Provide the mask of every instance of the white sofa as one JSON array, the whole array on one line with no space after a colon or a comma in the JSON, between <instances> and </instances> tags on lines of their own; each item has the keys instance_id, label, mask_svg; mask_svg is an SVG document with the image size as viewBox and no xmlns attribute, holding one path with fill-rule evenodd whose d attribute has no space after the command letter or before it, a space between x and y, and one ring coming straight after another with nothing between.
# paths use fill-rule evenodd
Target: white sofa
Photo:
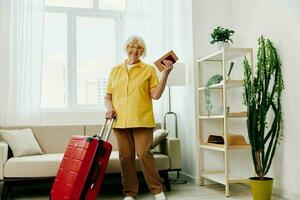
<instances>
[{"instance_id":1,"label":"white sofa","mask_svg":"<svg viewBox=\"0 0 300 200\"><path fill-rule=\"evenodd\" d=\"M10 130L13 129L18 129L31 128L37 141L39 144L44 154L42 155L38 155L19 157L13 157L8 145L0 136L0 180L4 182L3 188L2 199L6 199L7 194L15 182L18 182L26 180L47 179L55 177L59 165L62 159L64 151L71 136L74 135L80 135L91 136L99 132L101 126L97 125L51 125L47 126L0 127L0 129ZM164 180L166 190L170 190L170 183L168 177L168 171L173 171L181 169L180 143L179 139L173 138L168 138L162 142L159 147L159 152L155 152L154 155L158 168ZM112 133L109 140L113 147L113 151L110 157L110 160L107 168L106 173L111 174L120 172L120 167L116 142L114 134ZM136 158L137 171L141 171L138 159Z\"/></svg>"}]
</instances>

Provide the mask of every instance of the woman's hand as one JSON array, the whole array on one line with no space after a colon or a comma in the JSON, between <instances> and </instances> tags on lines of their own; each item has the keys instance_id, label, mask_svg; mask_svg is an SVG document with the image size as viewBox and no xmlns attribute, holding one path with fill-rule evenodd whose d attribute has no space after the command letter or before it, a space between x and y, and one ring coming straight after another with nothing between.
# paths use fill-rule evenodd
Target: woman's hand
<instances>
[{"instance_id":1,"label":"woman's hand","mask_svg":"<svg viewBox=\"0 0 300 200\"><path fill-rule=\"evenodd\" d=\"M173 68L173 63L171 61L167 60L163 60L164 66L164 70L162 71L163 75L164 75L168 76Z\"/></svg>"},{"instance_id":2,"label":"woman's hand","mask_svg":"<svg viewBox=\"0 0 300 200\"><path fill-rule=\"evenodd\" d=\"M113 119L111 118L116 117L116 113L113 107L112 102L112 94L109 94L107 93L104 100L106 109L108 110L105 115L106 119Z\"/></svg>"},{"instance_id":3,"label":"woman's hand","mask_svg":"<svg viewBox=\"0 0 300 200\"><path fill-rule=\"evenodd\" d=\"M113 110L109 111L107 111L105 117L106 115L106 119L112 119L113 117L116 118L116 112Z\"/></svg>"},{"instance_id":4,"label":"woman's hand","mask_svg":"<svg viewBox=\"0 0 300 200\"><path fill-rule=\"evenodd\" d=\"M160 98L165 88L167 81L169 75L173 68L173 63L171 61L167 60L163 60L164 66L163 72L162 70L163 75L157 86L151 91L151 98L156 100Z\"/></svg>"}]
</instances>

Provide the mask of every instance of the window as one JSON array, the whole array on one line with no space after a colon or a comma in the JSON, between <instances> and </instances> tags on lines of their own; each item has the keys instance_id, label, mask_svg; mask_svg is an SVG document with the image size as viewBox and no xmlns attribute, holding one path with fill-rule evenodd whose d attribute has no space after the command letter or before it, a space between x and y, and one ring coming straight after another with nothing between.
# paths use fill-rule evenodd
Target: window
<instances>
[{"instance_id":1,"label":"window","mask_svg":"<svg viewBox=\"0 0 300 200\"><path fill-rule=\"evenodd\" d=\"M44 43L43 60L42 89L42 100L41 100L43 108L63 108L67 106L67 95L67 62L68 58L67 43L67 18L66 14L48 13L45 14Z\"/></svg>"},{"instance_id":2,"label":"window","mask_svg":"<svg viewBox=\"0 0 300 200\"><path fill-rule=\"evenodd\" d=\"M99 0L99 8L103 9L120 10L125 10L126 5L126 1L124 0Z\"/></svg>"},{"instance_id":3,"label":"window","mask_svg":"<svg viewBox=\"0 0 300 200\"><path fill-rule=\"evenodd\" d=\"M125 10L126 2L126 0L45 0L45 5L48 6L65 7L84 8L95 8L113 10Z\"/></svg>"},{"instance_id":4,"label":"window","mask_svg":"<svg viewBox=\"0 0 300 200\"><path fill-rule=\"evenodd\" d=\"M45 28L44 29L44 52L42 82L42 95L41 104L43 109L67 110L97 108L104 104L103 100L105 95L108 76L112 66L121 61L122 47L122 14L125 7L126 0L118 0L114 1L102 0L46 0Z\"/></svg>"},{"instance_id":5,"label":"window","mask_svg":"<svg viewBox=\"0 0 300 200\"><path fill-rule=\"evenodd\" d=\"M85 8L93 8L93 0L45 0L45 5L48 6L66 7L70 7Z\"/></svg>"},{"instance_id":6,"label":"window","mask_svg":"<svg viewBox=\"0 0 300 200\"><path fill-rule=\"evenodd\" d=\"M81 17L77 17L76 20L77 44L77 102L82 105L89 104L104 104L103 100L106 89L107 75L111 69L107 66L113 66L115 59L116 54L115 47L115 21L110 18L101 18Z\"/></svg>"}]
</instances>

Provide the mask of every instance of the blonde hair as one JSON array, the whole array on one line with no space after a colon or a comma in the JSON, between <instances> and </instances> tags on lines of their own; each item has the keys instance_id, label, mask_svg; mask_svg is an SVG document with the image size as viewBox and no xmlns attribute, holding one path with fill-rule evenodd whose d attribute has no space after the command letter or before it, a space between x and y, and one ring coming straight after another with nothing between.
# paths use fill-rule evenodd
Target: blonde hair
<instances>
[{"instance_id":1,"label":"blonde hair","mask_svg":"<svg viewBox=\"0 0 300 200\"><path fill-rule=\"evenodd\" d=\"M143 52L142 57L144 58L146 55L146 46L144 40L143 41L142 37L135 35L131 35L133 36L130 36L124 44L124 50L126 54L127 52L127 47L135 41L137 41L139 45L143 48Z\"/></svg>"}]
</instances>

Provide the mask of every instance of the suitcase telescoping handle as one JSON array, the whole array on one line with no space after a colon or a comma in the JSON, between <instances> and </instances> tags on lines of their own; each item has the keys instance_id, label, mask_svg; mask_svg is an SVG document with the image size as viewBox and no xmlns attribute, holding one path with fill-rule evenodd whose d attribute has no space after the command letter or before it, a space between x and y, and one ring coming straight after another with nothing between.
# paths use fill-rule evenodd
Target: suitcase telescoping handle
<instances>
[{"instance_id":1,"label":"suitcase telescoping handle","mask_svg":"<svg viewBox=\"0 0 300 200\"><path fill-rule=\"evenodd\" d=\"M104 133L106 131L106 134L104 141L108 141L108 140L110 136L111 131L115 122L116 118L114 115L110 120L110 124L109 124L107 132L106 130L107 126L107 121L108 123L109 118L105 118L105 121L103 125L102 126L101 130L99 134L100 138L103 139Z\"/></svg>"}]
</instances>

